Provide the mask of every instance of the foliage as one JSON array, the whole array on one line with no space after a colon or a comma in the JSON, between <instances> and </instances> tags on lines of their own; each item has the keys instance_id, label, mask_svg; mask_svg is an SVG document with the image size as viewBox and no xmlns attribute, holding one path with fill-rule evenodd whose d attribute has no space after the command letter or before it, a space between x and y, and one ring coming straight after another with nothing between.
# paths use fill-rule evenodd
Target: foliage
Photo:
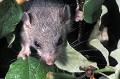
<instances>
[{"instance_id":1,"label":"foliage","mask_svg":"<svg viewBox=\"0 0 120 79\"><path fill-rule=\"evenodd\" d=\"M46 79L46 75L48 71L52 70L52 67L49 66L49 67L44 63L37 60L37 59L30 57L25 60L25 61L21 58L18 59L18 60L11 64L10 68L6 76L6 79Z\"/></svg>"},{"instance_id":2,"label":"foliage","mask_svg":"<svg viewBox=\"0 0 120 79\"><path fill-rule=\"evenodd\" d=\"M119 46L120 42L119 44L120 40L118 43L118 48L115 50L111 52L110 56L114 58L114 60L115 58L118 63L115 67L109 67L109 65L110 64L107 64L108 66L106 66L106 68L98 70L94 71L98 73L99 72L100 73L105 71L110 72L115 72L115 73L109 76L106 76L106 79L119 79L120 77L120 47L119 49L120 44ZM92 42L93 42L93 41L97 43L95 44L94 42L92 45L97 48L99 49L97 50L100 50L104 56L107 62L108 63L110 62L108 62L108 58L109 54L104 54L108 52L103 51L108 49L106 49L106 48L100 45L99 40L95 39L93 39ZM97 44L97 45L96 46L96 44ZM98 48L98 46L99 46L99 47Z\"/></svg>"},{"instance_id":3,"label":"foliage","mask_svg":"<svg viewBox=\"0 0 120 79\"><path fill-rule=\"evenodd\" d=\"M14 0L3 0L0 4L0 38L1 38L7 35L15 30L16 25L20 22L22 14L22 11L20 6L18 5L17 4Z\"/></svg>"},{"instance_id":4,"label":"foliage","mask_svg":"<svg viewBox=\"0 0 120 79\"><path fill-rule=\"evenodd\" d=\"M84 20L89 23L92 23L98 20L102 12L102 9L101 8L104 1L105 0L85 0L84 7L83 8L84 16Z\"/></svg>"}]
</instances>

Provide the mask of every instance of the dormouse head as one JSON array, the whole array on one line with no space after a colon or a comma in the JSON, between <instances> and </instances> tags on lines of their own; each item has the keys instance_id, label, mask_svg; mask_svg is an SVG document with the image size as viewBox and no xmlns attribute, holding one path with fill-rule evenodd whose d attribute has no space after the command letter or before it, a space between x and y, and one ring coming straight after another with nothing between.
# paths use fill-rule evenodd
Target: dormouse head
<instances>
[{"instance_id":1,"label":"dormouse head","mask_svg":"<svg viewBox=\"0 0 120 79\"><path fill-rule=\"evenodd\" d=\"M38 54L48 65L52 65L61 53L65 53L64 52L66 45L66 34L67 34L70 27L72 23L72 19L70 8L68 5L49 6L48 5L46 6L38 7L34 6L29 9L28 12L24 12L23 15L23 28L27 35L30 41L29 40L29 45L33 47L37 50Z\"/></svg>"}]
</instances>

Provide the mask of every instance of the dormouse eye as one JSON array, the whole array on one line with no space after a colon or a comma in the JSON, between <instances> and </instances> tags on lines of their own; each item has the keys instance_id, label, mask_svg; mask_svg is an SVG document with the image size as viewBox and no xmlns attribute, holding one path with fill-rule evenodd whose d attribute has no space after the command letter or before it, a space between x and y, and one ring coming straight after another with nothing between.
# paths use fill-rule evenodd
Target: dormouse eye
<instances>
[{"instance_id":1,"label":"dormouse eye","mask_svg":"<svg viewBox=\"0 0 120 79\"><path fill-rule=\"evenodd\" d=\"M62 44L63 44L63 40L62 36L61 36L56 44L56 46L58 46Z\"/></svg>"},{"instance_id":2,"label":"dormouse eye","mask_svg":"<svg viewBox=\"0 0 120 79\"><path fill-rule=\"evenodd\" d=\"M34 44L37 48L41 48L41 44L36 41L35 40Z\"/></svg>"}]
</instances>

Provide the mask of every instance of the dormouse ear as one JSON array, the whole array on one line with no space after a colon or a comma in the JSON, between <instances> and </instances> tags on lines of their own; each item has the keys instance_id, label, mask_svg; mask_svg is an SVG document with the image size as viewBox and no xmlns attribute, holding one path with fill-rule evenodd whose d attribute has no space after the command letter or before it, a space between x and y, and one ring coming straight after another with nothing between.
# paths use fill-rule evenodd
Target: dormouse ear
<instances>
[{"instance_id":1,"label":"dormouse ear","mask_svg":"<svg viewBox=\"0 0 120 79\"><path fill-rule=\"evenodd\" d=\"M63 9L65 16L66 17L69 19L71 18L71 10L69 5L65 5L64 10Z\"/></svg>"},{"instance_id":2,"label":"dormouse ear","mask_svg":"<svg viewBox=\"0 0 120 79\"><path fill-rule=\"evenodd\" d=\"M77 22L82 21L84 17L83 14L82 7L80 6L83 6L83 2L82 1L80 5L80 2L78 0L76 1L77 5L75 13L75 22Z\"/></svg>"},{"instance_id":3,"label":"dormouse ear","mask_svg":"<svg viewBox=\"0 0 120 79\"><path fill-rule=\"evenodd\" d=\"M69 5L65 5L63 9L61 10L60 11L61 22L65 22L71 18L71 13L70 6Z\"/></svg>"},{"instance_id":4,"label":"dormouse ear","mask_svg":"<svg viewBox=\"0 0 120 79\"><path fill-rule=\"evenodd\" d=\"M27 12L24 12L22 16L22 20L24 25L25 25L26 28L31 28L30 19L30 18Z\"/></svg>"}]
</instances>

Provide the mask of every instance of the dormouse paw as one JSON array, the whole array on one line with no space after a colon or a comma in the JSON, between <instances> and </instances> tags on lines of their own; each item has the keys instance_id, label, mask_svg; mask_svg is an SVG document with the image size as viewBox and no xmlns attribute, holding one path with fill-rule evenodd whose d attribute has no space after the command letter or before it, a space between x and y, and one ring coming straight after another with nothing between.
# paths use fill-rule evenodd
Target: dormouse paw
<instances>
[{"instance_id":1,"label":"dormouse paw","mask_svg":"<svg viewBox=\"0 0 120 79\"><path fill-rule=\"evenodd\" d=\"M29 55L30 57L31 52L30 49L28 45L22 45L22 49L18 55L18 58L22 57L24 61Z\"/></svg>"},{"instance_id":2,"label":"dormouse paw","mask_svg":"<svg viewBox=\"0 0 120 79\"><path fill-rule=\"evenodd\" d=\"M30 53L26 52L28 53L24 52L20 52L18 55L18 58L22 57L24 61L30 54Z\"/></svg>"}]
</instances>

